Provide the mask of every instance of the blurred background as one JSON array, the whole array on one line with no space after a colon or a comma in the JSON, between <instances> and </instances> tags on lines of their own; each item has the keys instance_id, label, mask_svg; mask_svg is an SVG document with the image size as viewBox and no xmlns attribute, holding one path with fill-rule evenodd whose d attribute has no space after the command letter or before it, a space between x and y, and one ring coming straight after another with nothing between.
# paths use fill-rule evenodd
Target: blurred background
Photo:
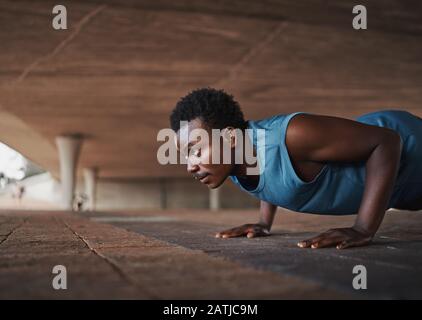
<instances>
[{"instance_id":1,"label":"blurred background","mask_svg":"<svg viewBox=\"0 0 422 320\"><path fill-rule=\"evenodd\" d=\"M416 0L328 1L320 0L298 1L216 1L196 0L172 1L166 0L150 1L144 0L60 1L67 9L67 30L54 30L52 25L54 1L0 1L0 178L0 208L106 210L200 208L204 209L257 208L258 201L241 192L229 182L218 190L210 191L188 175L184 165L160 166L155 156L161 143L156 141L158 131L169 126L168 116L178 99L193 89L206 86L221 88L232 94L240 104L247 119L261 119L272 115L303 111L352 118L379 109L403 109L422 117L422 2ZM367 31L352 29L353 5L365 5L368 13Z\"/></svg>"}]
</instances>

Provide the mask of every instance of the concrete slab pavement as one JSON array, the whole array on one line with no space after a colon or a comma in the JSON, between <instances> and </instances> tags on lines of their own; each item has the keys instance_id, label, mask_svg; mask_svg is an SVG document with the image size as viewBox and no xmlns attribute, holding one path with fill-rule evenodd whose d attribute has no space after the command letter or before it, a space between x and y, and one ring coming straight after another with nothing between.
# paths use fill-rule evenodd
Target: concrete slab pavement
<instances>
[{"instance_id":1,"label":"concrete slab pavement","mask_svg":"<svg viewBox=\"0 0 422 320\"><path fill-rule=\"evenodd\" d=\"M417 212L389 212L372 246L339 251L335 249L305 250L295 246L298 241L330 228L351 225L354 216L336 217L308 215L279 210L272 232L272 236L263 238L218 239L213 236L217 231L237 225L256 221L258 214L255 210L228 210L213 212L197 210L155 211L148 210L135 212L98 212L77 214L61 212L35 211L0 211L0 299L235 299L388 299L392 298L417 299L422 298L422 215ZM368 290L355 291L352 286L354 265L365 265L368 273ZM54 290L52 286L54 265L63 265L67 267L68 290Z\"/></svg>"},{"instance_id":2,"label":"concrete slab pavement","mask_svg":"<svg viewBox=\"0 0 422 320\"><path fill-rule=\"evenodd\" d=\"M296 277L253 268L220 256L211 255L206 251L189 248L147 236L108 224L91 221L87 218L61 212L0 212L0 299L174 299L269 299L292 298L347 298L352 296L341 293L322 284ZM68 290L55 290L52 286L53 277L52 270L55 265L66 265Z\"/></svg>"},{"instance_id":3,"label":"concrete slab pavement","mask_svg":"<svg viewBox=\"0 0 422 320\"><path fill-rule=\"evenodd\" d=\"M421 212L389 211L371 246L340 251L333 248L314 250L297 248L297 242L310 237L329 228L349 226L353 223L354 216L333 217L302 214L280 209L270 237L250 239L245 238L227 239L214 239L215 232L234 226L257 221L257 212L241 210L223 211L212 213L205 211L176 211L154 212L155 219L161 218L161 222L150 221L151 211L117 214L107 213L91 215L91 219L109 223L151 237L159 239L195 250L200 250L212 256L223 257L255 269L268 271L281 275L289 275L308 281L313 281L343 293L354 294L361 298L392 299L420 299L422 295L422 218ZM352 287L353 269L357 265L365 265L368 275L368 289L357 291Z\"/></svg>"}]
</instances>

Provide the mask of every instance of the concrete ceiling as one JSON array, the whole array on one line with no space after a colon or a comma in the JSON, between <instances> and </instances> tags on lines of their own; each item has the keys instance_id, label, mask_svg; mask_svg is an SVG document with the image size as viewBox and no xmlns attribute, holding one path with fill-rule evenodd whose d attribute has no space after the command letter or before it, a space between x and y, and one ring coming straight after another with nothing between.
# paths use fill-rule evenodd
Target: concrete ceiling
<instances>
[{"instance_id":1,"label":"concrete ceiling","mask_svg":"<svg viewBox=\"0 0 422 320\"><path fill-rule=\"evenodd\" d=\"M240 102L248 119L261 118L274 114L304 111L350 117L382 108L406 109L422 117L422 3L416 0L403 2L390 0L358 1L368 8L368 30L355 31L352 27L352 8L356 1L215 1L196 0L174 1L167 0L155 1L60 1L68 10L68 30L56 31L51 27L52 9L56 1L0 1L0 140L21 152L39 165L57 174L58 164L54 138L62 133L80 133L86 136L80 160L80 167L99 166L101 178L127 178L177 176L186 174L183 166L161 166L156 162L157 131L168 126L168 115L178 98L194 88L205 86L224 88Z\"/></svg>"}]
</instances>

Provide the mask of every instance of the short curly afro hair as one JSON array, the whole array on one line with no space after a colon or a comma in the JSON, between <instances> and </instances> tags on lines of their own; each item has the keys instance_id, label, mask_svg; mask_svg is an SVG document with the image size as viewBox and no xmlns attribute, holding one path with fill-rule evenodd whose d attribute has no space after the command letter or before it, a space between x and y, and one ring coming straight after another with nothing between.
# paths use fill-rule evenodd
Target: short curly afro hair
<instances>
[{"instance_id":1,"label":"short curly afro hair","mask_svg":"<svg viewBox=\"0 0 422 320\"><path fill-rule=\"evenodd\" d=\"M212 129L223 129L230 126L235 128L246 129L247 125L240 107L238 103L234 100L233 96L228 94L223 90L219 90L207 87L194 90L187 95L181 98L176 105L170 116L170 121L171 127L176 133L180 128L180 121L190 121L199 118L208 127Z\"/></svg>"}]
</instances>

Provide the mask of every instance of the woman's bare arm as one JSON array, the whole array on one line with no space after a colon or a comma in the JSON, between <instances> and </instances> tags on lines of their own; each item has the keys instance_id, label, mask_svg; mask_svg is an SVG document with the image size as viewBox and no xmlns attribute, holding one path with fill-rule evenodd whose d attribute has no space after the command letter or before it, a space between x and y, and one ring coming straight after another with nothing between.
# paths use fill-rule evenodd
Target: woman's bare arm
<instances>
[{"instance_id":1,"label":"woman's bare arm","mask_svg":"<svg viewBox=\"0 0 422 320\"><path fill-rule=\"evenodd\" d=\"M260 212L261 216L260 219L259 224L263 226L269 231L270 231L273 223L277 208L277 206L265 201L261 200L260 203Z\"/></svg>"},{"instance_id":2,"label":"woman's bare arm","mask_svg":"<svg viewBox=\"0 0 422 320\"><path fill-rule=\"evenodd\" d=\"M364 192L354 227L330 230L316 237L300 242L298 246L316 248L330 246L337 246L337 248L343 248L368 244L378 229L383 219L393 188L399 166L402 145L400 135L393 130L386 128L368 125L355 121L336 117L308 114L296 115L290 122L286 136L286 144L291 155L298 161L311 161L324 163L331 162L351 162L366 161L366 178Z\"/></svg>"}]
</instances>

